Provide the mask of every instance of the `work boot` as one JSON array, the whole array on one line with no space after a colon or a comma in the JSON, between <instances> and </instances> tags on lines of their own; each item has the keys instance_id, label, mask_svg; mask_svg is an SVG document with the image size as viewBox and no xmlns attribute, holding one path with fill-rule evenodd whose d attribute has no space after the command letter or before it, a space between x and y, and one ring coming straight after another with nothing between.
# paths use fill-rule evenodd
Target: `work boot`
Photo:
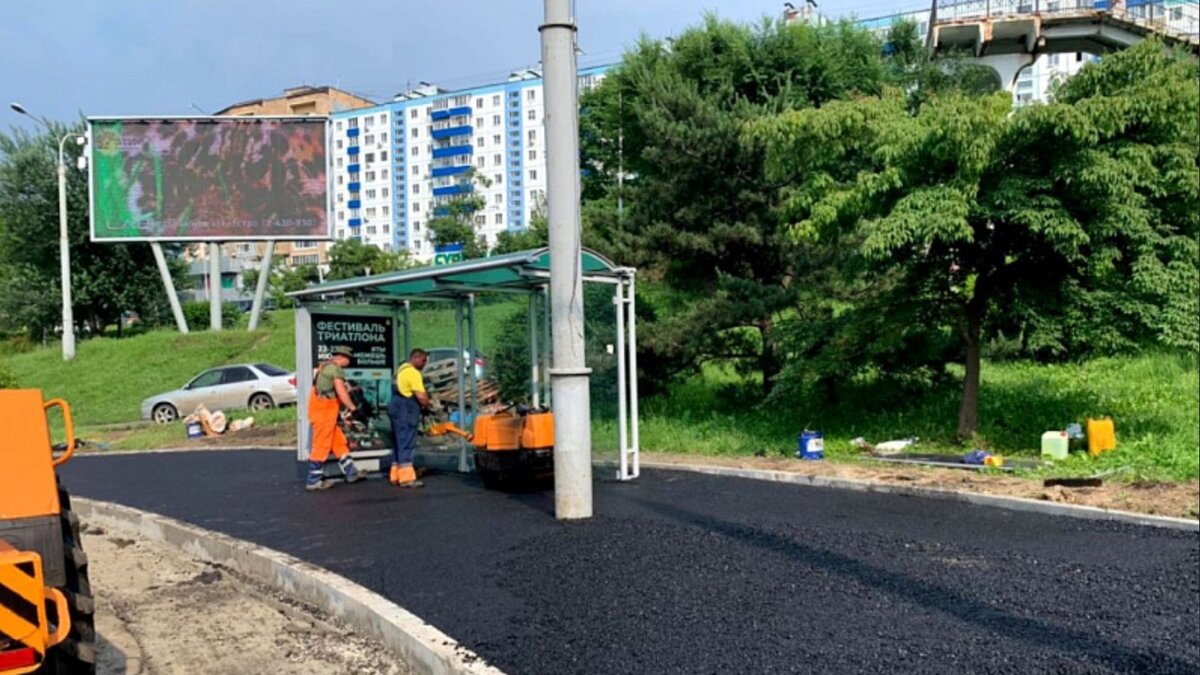
<instances>
[{"instance_id":1,"label":"work boot","mask_svg":"<svg viewBox=\"0 0 1200 675\"><path fill-rule=\"evenodd\" d=\"M360 471L352 459L348 454L337 461L345 477L346 484L353 483L366 479L366 472Z\"/></svg>"},{"instance_id":2,"label":"work boot","mask_svg":"<svg viewBox=\"0 0 1200 675\"><path fill-rule=\"evenodd\" d=\"M310 461L305 487L307 491L317 491L326 489L332 487L332 483L324 479L322 464L317 462Z\"/></svg>"},{"instance_id":3,"label":"work boot","mask_svg":"<svg viewBox=\"0 0 1200 675\"><path fill-rule=\"evenodd\" d=\"M399 467L398 480L397 486L405 488L419 488L424 486L423 481L417 479L416 473L412 465Z\"/></svg>"},{"instance_id":4,"label":"work boot","mask_svg":"<svg viewBox=\"0 0 1200 675\"><path fill-rule=\"evenodd\" d=\"M392 485L400 485L400 467L394 464L390 466L389 477L389 483Z\"/></svg>"}]
</instances>

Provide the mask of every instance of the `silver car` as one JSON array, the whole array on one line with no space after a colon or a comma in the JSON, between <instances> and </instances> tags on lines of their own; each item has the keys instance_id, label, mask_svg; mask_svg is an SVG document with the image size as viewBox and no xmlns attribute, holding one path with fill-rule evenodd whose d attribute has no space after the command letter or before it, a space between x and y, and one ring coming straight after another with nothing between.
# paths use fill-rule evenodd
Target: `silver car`
<instances>
[{"instance_id":1,"label":"silver car","mask_svg":"<svg viewBox=\"0 0 1200 675\"><path fill-rule=\"evenodd\" d=\"M171 423L192 412L201 404L212 411L245 408L257 411L281 405L294 404L297 399L296 378L292 372L270 364L260 363L223 366L202 372L181 388L144 399L141 404L141 418L164 424Z\"/></svg>"}]
</instances>

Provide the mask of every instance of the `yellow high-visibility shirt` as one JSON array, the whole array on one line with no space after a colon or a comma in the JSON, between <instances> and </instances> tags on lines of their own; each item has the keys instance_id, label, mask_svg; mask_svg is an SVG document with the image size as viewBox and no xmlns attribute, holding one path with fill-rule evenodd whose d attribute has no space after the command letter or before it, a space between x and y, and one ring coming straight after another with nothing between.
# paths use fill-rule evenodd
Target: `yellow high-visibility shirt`
<instances>
[{"instance_id":1,"label":"yellow high-visibility shirt","mask_svg":"<svg viewBox=\"0 0 1200 675\"><path fill-rule=\"evenodd\" d=\"M411 398L415 392L425 393L425 389L421 372L409 363L405 363L399 368L396 378L396 387L400 394L406 398Z\"/></svg>"}]
</instances>

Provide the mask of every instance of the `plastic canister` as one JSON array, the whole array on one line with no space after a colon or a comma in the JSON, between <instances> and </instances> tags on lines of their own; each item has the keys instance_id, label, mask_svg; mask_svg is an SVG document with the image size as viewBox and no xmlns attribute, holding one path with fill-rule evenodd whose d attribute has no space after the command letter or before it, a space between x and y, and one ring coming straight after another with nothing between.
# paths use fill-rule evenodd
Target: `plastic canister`
<instances>
[{"instance_id":1,"label":"plastic canister","mask_svg":"<svg viewBox=\"0 0 1200 675\"><path fill-rule=\"evenodd\" d=\"M822 432L805 430L798 437L798 446L797 457L804 460L822 460L824 457L823 453L824 447L824 441Z\"/></svg>"},{"instance_id":2,"label":"plastic canister","mask_svg":"<svg viewBox=\"0 0 1200 675\"><path fill-rule=\"evenodd\" d=\"M1066 431L1046 431L1041 438L1041 456L1056 460L1064 460L1068 457L1069 447L1069 439Z\"/></svg>"},{"instance_id":3,"label":"plastic canister","mask_svg":"<svg viewBox=\"0 0 1200 675\"><path fill-rule=\"evenodd\" d=\"M1103 452L1116 449L1116 442L1114 424L1112 418L1092 419L1088 418L1087 423L1087 443L1089 455L1096 456Z\"/></svg>"},{"instance_id":4,"label":"plastic canister","mask_svg":"<svg viewBox=\"0 0 1200 675\"><path fill-rule=\"evenodd\" d=\"M201 424L198 420L194 422L190 422L186 424L186 430L187 438L192 439L200 438L204 436L204 432Z\"/></svg>"}]
</instances>

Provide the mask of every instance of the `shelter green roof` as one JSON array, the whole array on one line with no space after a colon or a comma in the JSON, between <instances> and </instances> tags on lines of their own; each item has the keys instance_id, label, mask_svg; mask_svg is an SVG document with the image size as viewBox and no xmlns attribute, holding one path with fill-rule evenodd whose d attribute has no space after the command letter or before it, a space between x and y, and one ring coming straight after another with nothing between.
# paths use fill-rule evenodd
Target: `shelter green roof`
<instances>
[{"instance_id":1,"label":"shelter green roof","mask_svg":"<svg viewBox=\"0 0 1200 675\"><path fill-rule=\"evenodd\" d=\"M334 295L357 294L378 301L421 299L448 299L461 297L468 293L507 292L534 292L549 283L550 257L549 248L536 249L436 266L429 266L381 274L326 282L288 295L301 301ZM581 252L581 266L585 281L613 281L633 274L633 269L619 267L597 252L584 248Z\"/></svg>"}]
</instances>

